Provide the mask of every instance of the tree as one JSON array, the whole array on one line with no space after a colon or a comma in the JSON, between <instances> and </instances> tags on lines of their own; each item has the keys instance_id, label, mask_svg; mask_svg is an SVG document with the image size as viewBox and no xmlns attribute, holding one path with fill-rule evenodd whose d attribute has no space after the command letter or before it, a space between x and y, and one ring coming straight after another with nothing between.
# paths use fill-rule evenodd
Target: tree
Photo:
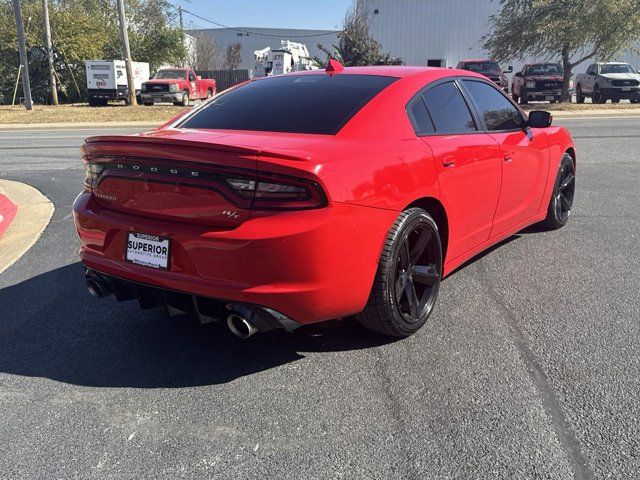
<instances>
[{"instance_id":1,"label":"tree","mask_svg":"<svg viewBox=\"0 0 640 480\"><path fill-rule=\"evenodd\" d=\"M338 45L332 45L333 52L329 50L319 43L318 48L326 53L329 57L333 57L340 61L344 66L356 66L379 65L400 64L402 60L382 51L382 47L379 42L372 38L369 27L369 20L363 10L358 9L357 5L351 7L347 12L343 21L343 29L338 34Z\"/></svg>"},{"instance_id":2,"label":"tree","mask_svg":"<svg viewBox=\"0 0 640 480\"><path fill-rule=\"evenodd\" d=\"M502 8L500 12L490 18L491 32L483 38L483 45L497 61L521 60L526 56L545 57L549 59L559 59L564 67L563 90L562 95L563 101L569 100L569 87L573 69L579 64L590 59L606 61L635 45L640 37L640 0L500 0Z\"/></svg>"},{"instance_id":3,"label":"tree","mask_svg":"<svg viewBox=\"0 0 640 480\"><path fill-rule=\"evenodd\" d=\"M82 101L86 96L85 60L96 59L122 59L122 48L118 30L115 0L52 0L49 5L54 55L54 69L59 79L59 86L63 100L70 102ZM129 24L129 34L133 59L150 63L152 71L164 64L175 64L183 57L185 49L179 28L171 24L173 8L166 0L126 0ZM41 0L22 0L23 19L32 19L25 22L27 49L31 73L32 93L35 103L48 103L50 98L42 6ZM19 64L15 22L12 9L12 0L0 0L0 90L0 94L4 94L5 102L11 101Z\"/></svg>"},{"instance_id":4,"label":"tree","mask_svg":"<svg viewBox=\"0 0 640 480\"><path fill-rule=\"evenodd\" d=\"M195 62L193 66L197 71L214 70L222 68L224 61L218 44L213 36L208 34L205 32L192 32L191 35L196 39L195 54Z\"/></svg>"},{"instance_id":5,"label":"tree","mask_svg":"<svg viewBox=\"0 0 640 480\"><path fill-rule=\"evenodd\" d=\"M242 45L239 43L235 43L227 46L225 58L224 62L227 69L236 69L241 63L241 51Z\"/></svg>"}]
</instances>

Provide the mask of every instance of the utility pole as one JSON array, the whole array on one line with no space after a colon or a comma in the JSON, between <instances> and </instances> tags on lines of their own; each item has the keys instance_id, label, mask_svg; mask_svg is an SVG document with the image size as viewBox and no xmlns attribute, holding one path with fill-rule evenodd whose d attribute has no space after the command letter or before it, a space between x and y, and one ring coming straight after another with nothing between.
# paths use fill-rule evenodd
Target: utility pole
<instances>
[{"instance_id":1,"label":"utility pole","mask_svg":"<svg viewBox=\"0 0 640 480\"><path fill-rule=\"evenodd\" d=\"M31 92L28 65L23 26L21 12L20 0L13 0L14 12L16 21L19 51L20 60L23 72L23 89L25 101L25 108L32 111L33 107Z\"/></svg>"},{"instance_id":2,"label":"utility pole","mask_svg":"<svg viewBox=\"0 0 640 480\"><path fill-rule=\"evenodd\" d=\"M45 28L45 36L49 67L51 95L52 104L56 106L58 105L57 85L54 68L52 43L48 7L48 0L43 0L43 8Z\"/></svg>"},{"instance_id":3,"label":"utility pole","mask_svg":"<svg viewBox=\"0 0 640 480\"><path fill-rule=\"evenodd\" d=\"M129 95L129 105L133 106L137 105L135 89L133 77L132 64L127 28L127 23L125 13L123 0L117 0L118 14L119 18L121 39L124 48L127 80Z\"/></svg>"},{"instance_id":4,"label":"utility pole","mask_svg":"<svg viewBox=\"0 0 640 480\"><path fill-rule=\"evenodd\" d=\"M181 5L178 6L179 20L179 25L180 27L182 46L184 50L186 47L183 19L183 10ZM186 64L186 60L183 56L183 58L181 58L181 66L183 67L187 66Z\"/></svg>"}]
</instances>

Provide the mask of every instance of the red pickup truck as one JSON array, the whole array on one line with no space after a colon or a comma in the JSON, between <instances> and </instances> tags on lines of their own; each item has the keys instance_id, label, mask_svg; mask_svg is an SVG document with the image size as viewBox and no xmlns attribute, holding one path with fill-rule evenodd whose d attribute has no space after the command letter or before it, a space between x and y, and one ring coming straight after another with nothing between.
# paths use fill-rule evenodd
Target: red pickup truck
<instances>
[{"instance_id":1,"label":"red pickup truck","mask_svg":"<svg viewBox=\"0 0 640 480\"><path fill-rule=\"evenodd\" d=\"M175 105L188 106L190 100L206 99L212 97L216 92L216 83L214 79L203 79L195 74L194 70L190 68L168 68L158 70L152 79L142 84L140 95L143 105L152 105L157 102L171 102Z\"/></svg>"}]
</instances>

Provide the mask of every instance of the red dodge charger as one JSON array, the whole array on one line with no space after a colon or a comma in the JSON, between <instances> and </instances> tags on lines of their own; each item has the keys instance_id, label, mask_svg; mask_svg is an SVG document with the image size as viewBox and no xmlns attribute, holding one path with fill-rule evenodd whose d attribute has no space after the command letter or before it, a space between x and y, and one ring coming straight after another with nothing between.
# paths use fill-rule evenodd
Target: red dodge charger
<instances>
[{"instance_id":1,"label":"red dodge charger","mask_svg":"<svg viewBox=\"0 0 640 480\"><path fill-rule=\"evenodd\" d=\"M137 299L142 308L164 306L170 315L193 313L203 322L226 319L230 329L240 337L280 327L290 331L301 325L355 315L365 327L384 334L403 337L413 334L425 323L433 309L442 278L480 252L531 224L542 222L549 228L560 228L568 221L574 196L576 157L573 141L565 128L551 126L551 115L538 110L527 115L486 77L469 71L410 67L375 67L343 68L332 63L328 69L259 79L234 87L149 134L88 137L82 151L86 172L84 190L74 202L74 214L89 291L98 298L112 294L119 300Z\"/></svg>"}]
</instances>

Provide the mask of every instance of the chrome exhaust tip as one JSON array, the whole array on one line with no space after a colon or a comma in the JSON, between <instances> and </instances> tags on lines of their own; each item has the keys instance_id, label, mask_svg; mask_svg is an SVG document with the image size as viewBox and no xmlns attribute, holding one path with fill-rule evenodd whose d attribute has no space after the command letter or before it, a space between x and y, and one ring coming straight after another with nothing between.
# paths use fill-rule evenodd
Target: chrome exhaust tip
<instances>
[{"instance_id":1,"label":"chrome exhaust tip","mask_svg":"<svg viewBox=\"0 0 640 480\"><path fill-rule=\"evenodd\" d=\"M252 322L240 315L236 313L231 313L227 318L227 323L228 327L233 334L242 339L247 339L259 331Z\"/></svg>"},{"instance_id":2,"label":"chrome exhaust tip","mask_svg":"<svg viewBox=\"0 0 640 480\"><path fill-rule=\"evenodd\" d=\"M86 284L88 292L94 297L98 299L103 298L111 294L111 290L109 286L103 282L95 278L86 278Z\"/></svg>"}]
</instances>

